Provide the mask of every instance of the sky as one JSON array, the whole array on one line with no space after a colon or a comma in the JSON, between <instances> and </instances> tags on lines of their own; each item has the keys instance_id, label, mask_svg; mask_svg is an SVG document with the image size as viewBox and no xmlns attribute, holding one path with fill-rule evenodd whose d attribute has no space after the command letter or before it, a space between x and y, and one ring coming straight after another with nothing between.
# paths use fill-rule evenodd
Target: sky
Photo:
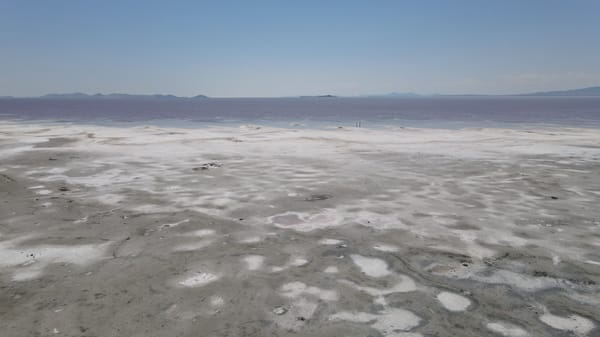
<instances>
[{"instance_id":1,"label":"sky","mask_svg":"<svg viewBox=\"0 0 600 337\"><path fill-rule=\"evenodd\" d=\"M216 97L263 97L330 94L339 95L360 95L399 92L461 94L503 94L574 88L600 85L600 0L504 0L492 1L470 0L371 1L335 0L270 1L264 0L243 1L63 0L0 0L0 95L29 96L66 92L147 94L156 93L190 96L201 94Z\"/></svg>"}]
</instances>

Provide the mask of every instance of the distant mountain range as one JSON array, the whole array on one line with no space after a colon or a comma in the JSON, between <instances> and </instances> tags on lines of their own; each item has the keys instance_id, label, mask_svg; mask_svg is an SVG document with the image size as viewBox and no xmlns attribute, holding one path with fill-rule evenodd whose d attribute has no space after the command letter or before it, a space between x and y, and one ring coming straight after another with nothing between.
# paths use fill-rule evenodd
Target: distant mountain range
<instances>
[{"instance_id":1,"label":"distant mountain range","mask_svg":"<svg viewBox=\"0 0 600 337\"><path fill-rule=\"evenodd\" d=\"M488 95L482 94L476 95L470 94L448 95L441 94L429 95L422 95L410 92L406 93L402 93L394 92L386 94L362 95L357 97L415 97L448 96L548 96L569 97L600 96L600 86L560 91L549 91L507 95ZM207 99L208 97L204 95L198 95L191 97L184 97L172 95L157 94L147 95L123 94L119 93L105 94L97 94L91 95L83 93L65 93L61 94L49 94L38 97L29 97L32 98L57 99L114 99L125 100L129 99L134 100L184 100ZM298 96L301 98L334 98L339 97L332 95L319 95L315 96ZM0 96L0 99L10 99L15 97L7 96Z\"/></svg>"},{"instance_id":2,"label":"distant mountain range","mask_svg":"<svg viewBox=\"0 0 600 337\"><path fill-rule=\"evenodd\" d=\"M474 94L456 94L450 95L444 94L422 95L410 92L404 93L399 93L395 92L386 94L374 95L369 95L365 97L417 97L440 96L553 96L572 97L593 96L600 96L600 86L597 87L591 87L576 89L557 91L549 91L528 93L520 94L498 95Z\"/></svg>"},{"instance_id":3,"label":"distant mountain range","mask_svg":"<svg viewBox=\"0 0 600 337\"><path fill-rule=\"evenodd\" d=\"M519 95L520 96L600 96L600 86L598 87L592 87L577 89L558 91L554 91L538 92Z\"/></svg>"},{"instance_id":4,"label":"distant mountain range","mask_svg":"<svg viewBox=\"0 0 600 337\"><path fill-rule=\"evenodd\" d=\"M328 94L325 95L309 96L298 96L301 98L334 98L339 97L334 95Z\"/></svg>"}]
</instances>

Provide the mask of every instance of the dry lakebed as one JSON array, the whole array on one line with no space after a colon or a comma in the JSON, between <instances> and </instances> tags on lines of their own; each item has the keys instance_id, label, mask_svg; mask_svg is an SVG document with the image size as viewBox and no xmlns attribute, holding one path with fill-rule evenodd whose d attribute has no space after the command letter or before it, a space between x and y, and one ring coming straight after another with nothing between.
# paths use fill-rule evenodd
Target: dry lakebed
<instances>
[{"instance_id":1,"label":"dry lakebed","mask_svg":"<svg viewBox=\"0 0 600 337\"><path fill-rule=\"evenodd\" d=\"M3 122L0 126L0 337L95 336L453 336L457 337L600 336L600 130L580 128L465 129L387 128L292 129L251 126L192 128L94 126L73 124Z\"/></svg>"}]
</instances>

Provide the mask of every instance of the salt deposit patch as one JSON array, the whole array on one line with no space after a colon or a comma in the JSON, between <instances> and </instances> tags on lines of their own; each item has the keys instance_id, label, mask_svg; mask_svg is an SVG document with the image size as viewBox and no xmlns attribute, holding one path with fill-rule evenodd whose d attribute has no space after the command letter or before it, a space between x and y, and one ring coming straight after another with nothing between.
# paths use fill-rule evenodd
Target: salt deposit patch
<instances>
[{"instance_id":1,"label":"salt deposit patch","mask_svg":"<svg viewBox=\"0 0 600 337\"><path fill-rule=\"evenodd\" d=\"M487 329L491 331L506 337L528 337L529 333L523 329L515 325L503 322L491 322L486 325Z\"/></svg>"},{"instance_id":2,"label":"salt deposit patch","mask_svg":"<svg viewBox=\"0 0 600 337\"><path fill-rule=\"evenodd\" d=\"M68 169L70 168L64 168L54 167L56 168L52 168L46 171L45 173L54 174L59 174L64 173L70 170Z\"/></svg>"},{"instance_id":3,"label":"salt deposit patch","mask_svg":"<svg viewBox=\"0 0 600 337\"><path fill-rule=\"evenodd\" d=\"M260 241L262 240L261 237L257 236L253 236L249 237L242 239L237 242L242 243L248 244L261 242Z\"/></svg>"},{"instance_id":4,"label":"salt deposit patch","mask_svg":"<svg viewBox=\"0 0 600 337\"><path fill-rule=\"evenodd\" d=\"M264 262L265 257L264 256L256 255L249 255L242 258L243 262L247 265L247 269L250 270L257 270L261 268Z\"/></svg>"},{"instance_id":5,"label":"salt deposit patch","mask_svg":"<svg viewBox=\"0 0 600 337\"><path fill-rule=\"evenodd\" d=\"M86 265L100 258L108 247L108 243L96 245L76 245L72 246L64 245L44 245L25 247L13 247L14 241L0 243L0 266L5 266L16 265L34 260L38 263L55 263L60 262L67 263L71 263L79 265Z\"/></svg>"},{"instance_id":6,"label":"salt deposit patch","mask_svg":"<svg viewBox=\"0 0 600 337\"><path fill-rule=\"evenodd\" d=\"M36 267L32 267L20 269L14 272L12 279L14 281L25 281L35 279L41 277L43 273L43 269L38 266L34 266Z\"/></svg>"},{"instance_id":7,"label":"salt deposit patch","mask_svg":"<svg viewBox=\"0 0 600 337\"><path fill-rule=\"evenodd\" d=\"M552 257L552 261L554 265L557 265L561 262L561 258L559 256L555 255Z\"/></svg>"},{"instance_id":8,"label":"salt deposit patch","mask_svg":"<svg viewBox=\"0 0 600 337\"><path fill-rule=\"evenodd\" d=\"M81 218L73 221L73 223L74 223L78 224L87 222L89 218L89 216L85 216Z\"/></svg>"},{"instance_id":9,"label":"salt deposit patch","mask_svg":"<svg viewBox=\"0 0 600 337\"><path fill-rule=\"evenodd\" d=\"M47 195L52 193L52 191L51 190L43 189L38 189L40 190L36 190L35 193L39 195Z\"/></svg>"},{"instance_id":10,"label":"salt deposit patch","mask_svg":"<svg viewBox=\"0 0 600 337\"><path fill-rule=\"evenodd\" d=\"M598 261L591 260L587 260L583 262L586 262L584 263L596 265L600 266L600 262Z\"/></svg>"},{"instance_id":11,"label":"salt deposit patch","mask_svg":"<svg viewBox=\"0 0 600 337\"><path fill-rule=\"evenodd\" d=\"M421 319L410 311L397 308L392 308L386 310L380 314L380 316L372 326L374 328L379 331L384 335L389 336L394 336L397 330L407 331L419 325Z\"/></svg>"},{"instance_id":12,"label":"salt deposit patch","mask_svg":"<svg viewBox=\"0 0 600 337\"><path fill-rule=\"evenodd\" d=\"M363 226L373 228L378 230L397 229L404 229L409 228L401 220L394 216L376 213L368 211L361 211L354 214L353 215L355 222Z\"/></svg>"},{"instance_id":13,"label":"salt deposit patch","mask_svg":"<svg viewBox=\"0 0 600 337\"><path fill-rule=\"evenodd\" d=\"M373 249L384 252L398 252L399 250L399 248L397 246L385 244L377 244L373 246Z\"/></svg>"},{"instance_id":14,"label":"salt deposit patch","mask_svg":"<svg viewBox=\"0 0 600 337\"><path fill-rule=\"evenodd\" d=\"M289 262L288 265L289 266L298 267L303 266L309 263L310 262L306 259L302 257L292 257Z\"/></svg>"},{"instance_id":15,"label":"salt deposit patch","mask_svg":"<svg viewBox=\"0 0 600 337\"><path fill-rule=\"evenodd\" d=\"M334 210L330 209L324 209L319 213L313 214L294 212L287 212L275 215L268 218L268 222L279 228L290 229L300 232L309 232L315 230L338 226L342 224L343 217Z\"/></svg>"},{"instance_id":16,"label":"salt deposit patch","mask_svg":"<svg viewBox=\"0 0 600 337\"><path fill-rule=\"evenodd\" d=\"M215 198L210 200L210 202L215 206L220 207L224 207L229 205L236 204L237 201L235 199L229 198Z\"/></svg>"},{"instance_id":17,"label":"salt deposit patch","mask_svg":"<svg viewBox=\"0 0 600 337\"><path fill-rule=\"evenodd\" d=\"M283 271L290 268L291 267L301 267L308 264L310 261L303 257L299 256L292 256L286 264L282 266L272 266L271 271L276 273L279 272Z\"/></svg>"},{"instance_id":18,"label":"salt deposit patch","mask_svg":"<svg viewBox=\"0 0 600 337\"><path fill-rule=\"evenodd\" d=\"M282 296L293 298L297 298L303 295L311 295L325 301L336 301L338 298L338 293L334 290L327 290L312 286L308 286L301 282L298 281L285 284L281 287L281 291Z\"/></svg>"},{"instance_id":19,"label":"salt deposit patch","mask_svg":"<svg viewBox=\"0 0 600 337\"><path fill-rule=\"evenodd\" d=\"M206 272L198 272L193 275L178 282L177 283L182 286L187 287L200 287L215 281L220 278L218 275Z\"/></svg>"},{"instance_id":20,"label":"salt deposit patch","mask_svg":"<svg viewBox=\"0 0 600 337\"><path fill-rule=\"evenodd\" d=\"M343 240L333 239L326 238L319 241L319 244L326 245L338 245L343 243Z\"/></svg>"},{"instance_id":21,"label":"salt deposit patch","mask_svg":"<svg viewBox=\"0 0 600 337\"><path fill-rule=\"evenodd\" d=\"M491 276L474 275L472 279L486 283L499 284L506 284L528 291L534 291L556 287L563 287L565 282L560 280L548 277L535 277L521 274L506 270L500 270L495 272Z\"/></svg>"},{"instance_id":22,"label":"salt deposit patch","mask_svg":"<svg viewBox=\"0 0 600 337\"><path fill-rule=\"evenodd\" d=\"M325 274L326 273L330 273L331 274L338 273L339 271L337 267L335 266L329 266L324 269Z\"/></svg>"},{"instance_id":23,"label":"salt deposit patch","mask_svg":"<svg viewBox=\"0 0 600 337\"><path fill-rule=\"evenodd\" d=\"M215 230L209 229L202 229L191 232L190 234L197 237L203 237L210 236L215 234Z\"/></svg>"},{"instance_id":24,"label":"salt deposit patch","mask_svg":"<svg viewBox=\"0 0 600 337\"><path fill-rule=\"evenodd\" d=\"M211 296L210 300L210 304L213 306L218 307L223 306L225 303L224 299L220 296Z\"/></svg>"},{"instance_id":25,"label":"salt deposit patch","mask_svg":"<svg viewBox=\"0 0 600 337\"><path fill-rule=\"evenodd\" d=\"M493 250L485 247L478 243L479 238L478 235L479 235L478 231L468 231L463 230L459 231L455 231L455 235L466 245L465 249L470 257L474 257L480 259L492 257L497 253ZM502 233L503 238L507 236L507 233Z\"/></svg>"},{"instance_id":26,"label":"salt deposit patch","mask_svg":"<svg viewBox=\"0 0 600 337\"><path fill-rule=\"evenodd\" d=\"M417 289L415 282L409 277L405 275L396 275L396 278L399 279L392 287L386 288L378 288L363 286L357 284L351 281L347 280L339 280L340 283L345 284L352 287L356 289L367 293L372 296L376 297L394 293L398 293L411 292Z\"/></svg>"},{"instance_id":27,"label":"salt deposit patch","mask_svg":"<svg viewBox=\"0 0 600 337\"><path fill-rule=\"evenodd\" d=\"M591 320L574 314L567 317L563 317L554 315L547 312L540 316L540 320L546 324L556 329L565 331L569 331L573 332L576 336L585 336L596 327Z\"/></svg>"},{"instance_id":28,"label":"salt deposit patch","mask_svg":"<svg viewBox=\"0 0 600 337\"><path fill-rule=\"evenodd\" d=\"M306 297L315 297L324 301L336 301L338 298L338 293L334 290L327 290L312 286L308 286L301 282L297 281L284 284L281 288L280 294L285 297L294 299L288 310L287 314L283 315L277 315L274 319L277 324L285 328L293 330L297 330L305 324L306 320L311 318L318 308L318 304ZM302 316L302 319L297 319Z\"/></svg>"},{"instance_id":29,"label":"salt deposit patch","mask_svg":"<svg viewBox=\"0 0 600 337\"><path fill-rule=\"evenodd\" d=\"M149 205L143 205L137 206L132 208L132 210L136 212L152 214L159 213L177 212L179 209L175 207L171 206L165 206L155 205L157 204L152 205L148 204Z\"/></svg>"},{"instance_id":30,"label":"salt deposit patch","mask_svg":"<svg viewBox=\"0 0 600 337\"><path fill-rule=\"evenodd\" d=\"M341 312L331 315L329 319L336 321L348 321L358 323L366 323L385 336L402 336L397 331L408 331L418 326L421 320L420 318L410 311L398 308L390 308L375 314L360 312Z\"/></svg>"},{"instance_id":31,"label":"salt deposit patch","mask_svg":"<svg viewBox=\"0 0 600 337\"><path fill-rule=\"evenodd\" d=\"M159 230L161 230L176 227L184 223L186 223L190 221L190 219L186 219L173 223L164 224L159 227Z\"/></svg>"},{"instance_id":32,"label":"salt deposit patch","mask_svg":"<svg viewBox=\"0 0 600 337\"><path fill-rule=\"evenodd\" d=\"M447 310L457 312L466 310L470 306L471 302L468 298L454 293L446 292L442 292L436 296L437 298Z\"/></svg>"},{"instance_id":33,"label":"salt deposit patch","mask_svg":"<svg viewBox=\"0 0 600 337\"><path fill-rule=\"evenodd\" d=\"M495 284L505 284L526 291L536 291L544 289L565 287L568 281L547 277L536 277L522 274L507 270L497 270L489 274L485 273L485 268L480 266L472 265L468 268L444 266L437 265L430 268L433 273L459 279L469 279L484 283Z\"/></svg>"},{"instance_id":34,"label":"salt deposit patch","mask_svg":"<svg viewBox=\"0 0 600 337\"><path fill-rule=\"evenodd\" d=\"M354 322L361 323L374 322L378 317L378 315L362 312L340 312L330 316L330 320L338 320Z\"/></svg>"},{"instance_id":35,"label":"salt deposit patch","mask_svg":"<svg viewBox=\"0 0 600 337\"><path fill-rule=\"evenodd\" d=\"M21 246L20 243L31 237L21 238L0 242L0 267L12 267L17 266L21 267L14 272L13 278L15 281L28 280L41 276L45 267L53 263L69 263L81 266L85 266L101 259L105 256L110 243L82 245L49 245L27 246Z\"/></svg>"},{"instance_id":36,"label":"salt deposit patch","mask_svg":"<svg viewBox=\"0 0 600 337\"><path fill-rule=\"evenodd\" d=\"M361 270L365 274L372 277L378 278L386 276L391 275L391 272L388 268L388 264L383 260L377 258L373 258L365 257L360 255L353 254L351 257L353 261Z\"/></svg>"}]
</instances>

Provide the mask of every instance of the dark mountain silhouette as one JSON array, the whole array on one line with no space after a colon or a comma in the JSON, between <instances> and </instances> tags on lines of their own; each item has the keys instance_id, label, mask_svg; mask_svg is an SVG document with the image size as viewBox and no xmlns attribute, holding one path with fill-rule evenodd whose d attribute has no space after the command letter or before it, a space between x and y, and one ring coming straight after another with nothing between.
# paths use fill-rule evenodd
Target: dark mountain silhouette
<instances>
[{"instance_id":1,"label":"dark mountain silhouette","mask_svg":"<svg viewBox=\"0 0 600 337\"><path fill-rule=\"evenodd\" d=\"M600 96L600 86L596 87L591 87L576 89L567 90L559 91L554 91L538 92L519 95L521 96Z\"/></svg>"}]
</instances>

